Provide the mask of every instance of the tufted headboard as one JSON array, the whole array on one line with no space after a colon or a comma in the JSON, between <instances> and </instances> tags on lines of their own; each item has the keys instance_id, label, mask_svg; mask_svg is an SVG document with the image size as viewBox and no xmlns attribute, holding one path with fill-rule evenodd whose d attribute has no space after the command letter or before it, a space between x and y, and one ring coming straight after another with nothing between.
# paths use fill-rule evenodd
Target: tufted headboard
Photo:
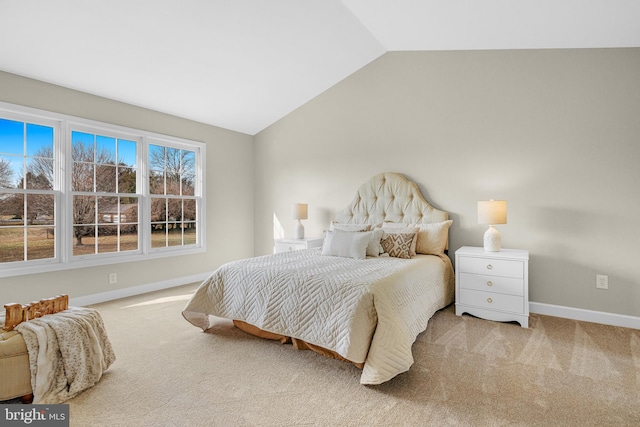
<instances>
[{"instance_id":1,"label":"tufted headboard","mask_svg":"<svg viewBox=\"0 0 640 427\"><path fill-rule=\"evenodd\" d=\"M342 223L377 224L385 222L408 223L414 224L423 223L436 223L448 220L448 213L432 207L423 197L417 185L398 173L386 172L376 175L360 186L351 204L344 210L337 214L335 220Z\"/></svg>"}]
</instances>

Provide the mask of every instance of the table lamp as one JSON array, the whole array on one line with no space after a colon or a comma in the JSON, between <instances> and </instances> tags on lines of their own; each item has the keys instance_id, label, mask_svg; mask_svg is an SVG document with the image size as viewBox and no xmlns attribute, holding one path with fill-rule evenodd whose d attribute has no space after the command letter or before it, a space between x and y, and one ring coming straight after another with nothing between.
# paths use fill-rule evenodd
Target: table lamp
<instances>
[{"instance_id":1,"label":"table lamp","mask_svg":"<svg viewBox=\"0 0 640 427\"><path fill-rule=\"evenodd\" d=\"M478 201L478 224L488 224L489 228L484 235L484 250L488 252L499 252L501 248L501 235L495 227L496 224L507 224L507 202L503 200L494 200L492 199L488 201Z\"/></svg>"},{"instance_id":2,"label":"table lamp","mask_svg":"<svg viewBox=\"0 0 640 427\"><path fill-rule=\"evenodd\" d=\"M308 219L308 205L306 204L297 203L292 205L291 211L292 215L292 218L298 220L298 222L295 227L294 231L294 235L295 239L304 239L304 227L300 220Z\"/></svg>"}]
</instances>

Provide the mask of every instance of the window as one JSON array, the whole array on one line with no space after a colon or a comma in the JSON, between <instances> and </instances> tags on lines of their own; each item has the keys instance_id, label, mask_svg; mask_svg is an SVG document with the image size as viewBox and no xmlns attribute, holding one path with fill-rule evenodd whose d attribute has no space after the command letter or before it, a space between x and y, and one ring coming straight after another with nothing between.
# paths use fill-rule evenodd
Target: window
<instances>
[{"instance_id":1,"label":"window","mask_svg":"<svg viewBox=\"0 0 640 427\"><path fill-rule=\"evenodd\" d=\"M15 262L34 260L52 259L56 257L55 244L56 225L54 181L54 143L55 127L16 120L0 118L0 263Z\"/></svg>"},{"instance_id":2,"label":"window","mask_svg":"<svg viewBox=\"0 0 640 427\"><path fill-rule=\"evenodd\" d=\"M177 255L204 251L204 225L200 220L204 215L204 144L196 142L0 103L0 277L69 268L145 259L162 256Z\"/></svg>"},{"instance_id":3,"label":"window","mask_svg":"<svg viewBox=\"0 0 640 427\"><path fill-rule=\"evenodd\" d=\"M195 182L196 174L195 163L196 157L194 151L153 144L149 146L149 157L148 164L150 168L149 185L151 196L151 248L157 248L187 245L196 243L196 223L197 201L195 194Z\"/></svg>"},{"instance_id":4,"label":"window","mask_svg":"<svg viewBox=\"0 0 640 427\"><path fill-rule=\"evenodd\" d=\"M139 247L138 219L139 205L136 177L137 142L126 139L72 130L71 134L72 156L71 188L73 196L72 204L73 220L73 256L128 251L137 251Z\"/></svg>"}]
</instances>

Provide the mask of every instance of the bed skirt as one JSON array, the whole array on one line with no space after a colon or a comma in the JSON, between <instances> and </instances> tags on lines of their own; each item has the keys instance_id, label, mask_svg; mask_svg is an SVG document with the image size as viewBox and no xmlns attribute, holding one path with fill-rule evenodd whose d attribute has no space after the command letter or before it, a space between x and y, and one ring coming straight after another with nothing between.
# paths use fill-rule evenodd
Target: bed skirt
<instances>
[{"instance_id":1,"label":"bed skirt","mask_svg":"<svg viewBox=\"0 0 640 427\"><path fill-rule=\"evenodd\" d=\"M292 344L296 350L311 350L323 356L350 363L362 370L365 364L353 362L343 357L334 351L306 342L303 340L269 332L263 330L245 322L238 320L233 320L234 326L243 331L251 335L265 339L278 341L283 344Z\"/></svg>"}]
</instances>

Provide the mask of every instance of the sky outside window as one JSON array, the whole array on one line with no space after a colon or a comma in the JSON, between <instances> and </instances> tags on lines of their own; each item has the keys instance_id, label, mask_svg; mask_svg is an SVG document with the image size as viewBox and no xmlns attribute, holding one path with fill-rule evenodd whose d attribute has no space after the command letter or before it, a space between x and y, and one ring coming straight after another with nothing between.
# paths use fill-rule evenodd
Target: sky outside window
<instances>
[{"instance_id":1,"label":"sky outside window","mask_svg":"<svg viewBox=\"0 0 640 427\"><path fill-rule=\"evenodd\" d=\"M129 167L136 167L136 142L107 136L90 134L77 131L72 131L72 138L73 144L82 144L87 149L91 149L95 148L95 153L101 153L112 161L116 158L116 149L117 151L118 164Z\"/></svg>"},{"instance_id":2,"label":"sky outside window","mask_svg":"<svg viewBox=\"0 0 640 427\"><path fill-rule=\"evenodd\" d=\"M40 155L51 159L53 155L54 131L52 127L4 119L0 119L0 161L9 163L11 172L12 172L11 181L15 187L23 177L24 164L25 156L33 156Z\"/></svg>"}]
</instances>

